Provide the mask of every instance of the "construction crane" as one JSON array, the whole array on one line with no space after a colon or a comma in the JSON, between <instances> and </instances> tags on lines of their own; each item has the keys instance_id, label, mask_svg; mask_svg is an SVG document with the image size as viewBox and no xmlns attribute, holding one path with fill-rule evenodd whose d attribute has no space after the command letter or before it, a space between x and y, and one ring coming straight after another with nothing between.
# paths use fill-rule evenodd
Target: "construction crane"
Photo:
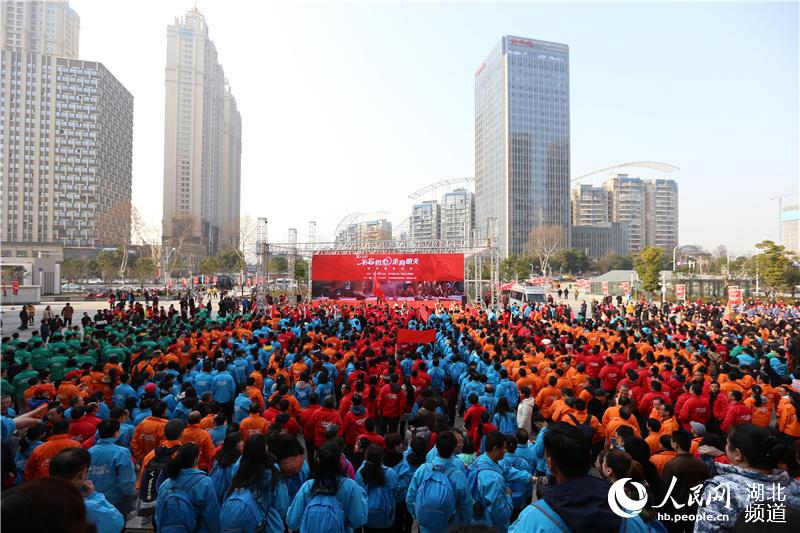
<instances>
[{"instance_id":1,"label":"construction crane","mask_svg":"<svg viewBox=\"0 0 800 533\"><path fill-rule=\"evenodd\" d=\"M770 198L770 201L778 200L778 213L779 243L783 244L783 226L782 222L783 202L783 198L797 196L800 192L795 192L793 193L788 193L780 195Z\"/></svg>"}]
</instances>

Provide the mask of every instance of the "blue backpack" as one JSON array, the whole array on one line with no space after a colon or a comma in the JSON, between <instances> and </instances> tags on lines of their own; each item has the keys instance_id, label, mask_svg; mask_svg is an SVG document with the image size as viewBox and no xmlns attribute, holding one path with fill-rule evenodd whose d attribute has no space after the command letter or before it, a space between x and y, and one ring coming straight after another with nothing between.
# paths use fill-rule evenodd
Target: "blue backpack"
<instances>
[{"instance_id":1,"label":"blue backpack","mask_svg":"<svg viewBox=\"0 0 800 533\"><path fill-rule=\"evenodd\" d=\"M394 521L395 509L395 499L393 493L384 486L373 485L366 488L367 493L368 517L365 527L376 528L386 528L392 525Z\"/></svg>"},{"instance_id":2,"label":"blue backpack","mask_svg":"<svg viewBox=\"0 0 800 533\"><path fill-rule=\"evenodd\" d=\"M244 533L249 532L260 533L265 531L266 527L266 514L258 503L249 489L241 488L234 491L223 503L220 512L220 521L223 532L233 532ZM256 524L255 529L252 528L252 524Z\"/></svg>"},{"instance_id":3,"label":"blue backpack","mask_svg":"<svg viewBox=\"0 0 800 533\"><path fill-rule=\"evenodd\" d=\"M337 492L341 485L341 481L335 490L327 489L320 487L312 490L312 497L303 513L299 533L345 533L345 521L344 512L341 505L336 497Z\"/></svg>"},{"instance_id":4,"label":"blue backpack","mask_svg":"<svg viewBox=\"0 0 800 533\"><path fill-rule=\"evenodd\" d=\"M483 497L480 493L480 489L478 479L478 474L480 473L481 469L476 462L470 466L467 472L467 476L468 488L474 499L473 508L473 518L478 520L483 518L486 505Z\"/></svg>"},{"instance_id":5,"label":"blue backpack","mask_svg":"<svg viewBox=\"0 0 800 533\"><path fill-rule=\"evenodd\" d=\"M189 491L202 480L205 476L197 475L193 481L181 487L173 483L165 496L161 514L158 518L157 523L159 533L192 533L198 530L199 517L195 506L190 497Z\"/></svg>"},{"instance_id":6,"label":"blue backpack","mask_svg":"<svg viewBox=\"0 0 800 533\"><path fill-rule=\"evenodd\" d=\"M430 529L444 531L447 527L448 522L455 512L455 496L453 488L441 465L435 465L430 467L425 466L426 470L416 495L415 504L417 519L420 525Z\"/></svg>"}]
</instances>

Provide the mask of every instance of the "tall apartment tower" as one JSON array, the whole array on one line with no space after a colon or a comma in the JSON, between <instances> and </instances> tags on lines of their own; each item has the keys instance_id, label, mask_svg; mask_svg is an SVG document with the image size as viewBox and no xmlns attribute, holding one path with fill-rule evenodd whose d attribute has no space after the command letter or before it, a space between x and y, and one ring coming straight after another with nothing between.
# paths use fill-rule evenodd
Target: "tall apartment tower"
<instances>
[{"instance_id":1,"label":"tall apartment tower","mask_svg":"<svg viewBox=\"0 0 800 533\"><path fill-rule=\"evenodd\" d=\"M459 188L451 192L445 193L441 206L441 223L440 238L445 239L467 239L473 236L473 230L475 227L475 198L473 193L463 188Z\"/></svg>"},{"instance_id":2,"label":"tall apartment tower","mask_svg":"<svg viewBox=\"0 0 800 533\"><path fill-rule=\"evenodd\" d=\"M241 187L241 117L238 111L235 99L230 91L230 86L225 86L223 146L222 212L221 247L238 249L240 237L240 209Z\"/></svg>"},{"instance_id":3,"label":"tall apartment tower","mask_svg":"<svg viewBox=\"0 0 800 533\"><path fill-rule=\"evenodd\" d=\"M606 180L604 185L607 195L608 221L613 222L623 222L628 224L629 248L630 253L640 252L646 245L647 232L645 227L646 221L646 199L647 193L645 183L642 179L624 174L616 174Z\"/></svg>"},{"instance_id":4,"label":"tall apartment tower","mask_svg":"<svg viewBox=\"0 0 800 533\"><path fill-rule=\"evenodd\" d=\"M543 226L556 226L563 229L563 247L569 247L571 219L570 198L569 50L568 45L504 35L475 73L475 137L476 219L479 229L485 233L490 225L496 228L499 247L503 256L521 253L533 229Z\"/></svg>"},{"instance_id":5,"label":"tall apartment tower","mask_svg":"<svg viewBox=\"0 0 800 533\"><path fill-rule=\"evenodd\" d=\"M427 200L413 206L411 215L409 221L409 237L412 241L440 239L441 209L440 204L435 200Z\"/></svg>"},{"instance_id":6,"label":"tall apartment tower","mask_svg":"<svg viewBox=\"0 0 800 533\"><path fill-rule=\"evenodd\" d=\"M163 218L163 241L168 250L174 248L183 270L195 270L201 260L238 240L238 209L240 197L241 118L229 89L204 17L194 7L167 28Z\"/></svg>"},{"instance_id":7,"label":"tall apartment tower","mask_svg":"<svg viewBox=\"0 0 800 533\"><path fill-rule=\"evenodd\" d=\"M646 189L645 219L646 235L646 245L663 248L666 252L670 252L679 244L678 225L679 215L678 192L678 185L675 180L667 179L656 179L646 181L645 185Z\"/></svg>"},{"instance_id":8,"label":"tall apartment tower","mask_svg":"<svg viewBox=\"0 0 800 533\"><path fill-rule=\"evenodd\" d=\"M781 240L783 245L788 249L796 254L800 254L800 205L789 205L783 207L781 213Z\"/></svg>"},{"instance_id":9,"label":"tall apartment tower","mask_svg":"<svg viewBox=\"0 0 800 533\"><path fill-rule=\"evenodd\" d=\"M0 150L2 154L0 188L0 238L3 242L2 256L9 257L62 256L66 247L72 255L92 256L99 248L122 246L130 241L133 109L133 96L101 63L42 53L15 46L0 50L0 113L3 117ZM3 2L2 7L3 16L9 19L21 10L32 24L35 3L46 12L51 7L61 9L75 20L70 42L49 41L54 49L77 48L77 15L63 2ZM34 34L38 27L38 22L30 31L20 30L23 34ZM32 38L28 42L41 42Z\"/></svg>"},{"instance_id":10,"label":"tall apartment tower","mask_svg":"<svg viewBox=\"0 0 800 533\"><path fill-rule=\"evenodd\" d=\"M68 58L77 58L79 50L79 37L80 19L77 13L70 8L68 1L62 0L28 0L24 1L2 1L0 45L6 50L51 55Z\"/></svg>"},{"instance_id":11,"label":"tall apartment tower","mask_svg":"<svg viewBox=\"0 0 800 533\"><path fill-rule=\"evenodd\" d=\"M596 187L589 185L580 185L572 189L572 197L571 201L572 215L572 226L586 226L608 222L609 218L607 203L607 195L606 190L602 187Z\"/></svg>"}]
</instances>

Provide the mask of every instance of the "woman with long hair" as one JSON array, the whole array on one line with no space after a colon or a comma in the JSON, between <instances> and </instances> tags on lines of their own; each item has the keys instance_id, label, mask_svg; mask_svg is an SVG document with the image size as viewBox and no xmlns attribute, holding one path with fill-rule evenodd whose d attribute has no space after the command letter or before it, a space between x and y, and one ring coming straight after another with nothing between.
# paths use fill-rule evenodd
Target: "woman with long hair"
<instances>
[{"instance_id":1,"label":"woman with long hair","mask_svg":"<svg viewBox=\"0 0 800 533\"><path fill-rule=\"evenodd\" d=\"M698 515L710 515L718 518L713 521L698 520L695 524L695 533L734 531L738 520L744 520L746 510L756 505L766 506L778 502L774 499L776 494L781 494L784 498L780 503L788 509L800 508L800 485L792 480L786 471L777 469L780 462L784 462L791 450L774 430L750 424L740 424L732 428L728 435L726 454L732 464L717 463L717 474L705 483ZM723 490L728 498L714 498Z\"/></svg>"},{"instance_id":2,"label":"woman with long hair","mask_svg":"<svg viewBox=\"0 0 800 533\"><path fill-rule=\"evenodd\" d=\"M393 527L396 503L394 494L398 483L398 477L394 470L383 465L384 449L375 445L370 445L365 451L363 463L356 473L356 482L366 490L368 506L368 518L364 529L366 533L386 531Z\"/></svg>"},{"instance_id":3,"label":"woman with long hair","mask_svg":"<svg viewBox=\"0 0 800 533\"><path fill-rule=\"evenodd\" d=\"M20 438L19 445L15 458L15 463L17 472L15 484L20 485L24 480L24 474L27 462L34 450L44 443L42 439L45 433L45 424L38 423L25 431Z\"/></svg>"},{"instance_id":4,"label":"woman with long hair","mask_svg":"<svg viewBox=\"0 0 800 533\"><path fill-rule=\"evenodd\" d=\"M231 485L233 474L233 468L235 464L240 458L243 445L240 432L231 432L226 435L222 445L215 458L213 466L209 475L213 480L217 496L220 503L222 502Z\"/></svg>"},{"instance_id":5,"label":"woman with long hair","mask_svg":"<svg viewBox=\"0 0 800 533\"><path fill-rule=\"evenodd\" d=\"M410 452L393 468L398 478L398 484L395 492L396 496L396 512L394 524L394 529L400 533L410 533L413 523L413 518L408 512L405 501L405 497L412 478L419 467L425 463L427 451L427 443L422 437L415 437L411 442L409 446Z\"/></svg>"},{"instance_id":6,"label":"woman with long hair","mask_svg":"<svg viewBox=\"0 0 800 533\"><path fill-rule=\"evenodd\" d=\"M761 385L754 384L751 388L752 395L744 400L744 404L751 409L752 415L751 423L763 427L767 427L770 425L773 411L773 401L771 397L764 395Z\"/></svg>"},{"instance_id":7,"label":"woman with long hair","mask_svg":"<svg viewBox=\"0 0 800 533\"><path fill-rule=\"evenodd\" d=\"M508 436L513 436L517 429L516 417L515 413L510 412L509 404L507 399L503 397L498 400L492 420L492 423L504 434Z\"/></svg>"},{"instance_id":8,"label":"woman with long hair","mask_svg":"<svg viewBox=\"0 0 800 533\"><path fill-rule=\"evenodd\" d=\"M286 525L290 530L297 530L301 533L315 533L324 531L319 521L323 518L322 509L323 504L341 505L344 523L340 525L348 533L352 533L355 528L361 527L366 523L368 515L367 501L365 492L356 482L346 477L342 467L341 457L342 449L334 442L328 442L317 450L317 462L312 472L312 477L301 486L288 511Z\"/></svg>"},{"instance_id":9,"label":"woman with long hair","mask_svg":"<svg viewBox=\"0 0 800 533\"><path fill-rule=\"evenodd\" d=\"M192 442L184 443L177 451L167 466L167 478L159 488L156 503L155 522L159 529L171 525L174 517L169 511L168 499L171 493L179 491L187 494L192 504L196 520L195 530L199 533L217 533L220 529L219 513L220 508L211 478L197 468L200 452L198 445Z\"/></svg>"},{"instance_id":10,"label":"woman with long hair","mask_svg":"<svg viewBox=\"0 0 800 533\"><path fill-rule=\"evenodd\" d=\"M245 443L241 456L238 461L233 467L233 476L228 494L228 498L238 490L249 490L252 495L263 511L266 517L266 531L279 533L283 532L283 522L289 503L286 485L282 478L276 458L267 450L267 440L265 435L259 434L250 437Z\"/></svg>"}]
</instances>

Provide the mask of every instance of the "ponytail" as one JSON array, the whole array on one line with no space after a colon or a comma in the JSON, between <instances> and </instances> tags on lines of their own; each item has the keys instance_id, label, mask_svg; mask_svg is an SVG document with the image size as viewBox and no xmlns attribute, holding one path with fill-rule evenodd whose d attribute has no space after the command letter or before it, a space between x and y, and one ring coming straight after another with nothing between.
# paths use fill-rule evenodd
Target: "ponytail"
<instances>
[{"instance_id":1,"label":"ponytail","mask_svg":"<svg viewBox=\"0 0 800 533\"><path fill-rule=\"evenodd\" d=\"M189 442L182 445L175 454L168 464L167 469L167 474L170 479L175 479L180 473L182 469L195 467L199 454L199 446L193 442Z\"/></svg>"},{"instance_id":2,"label":"ponytail","mask_svg":"<svg viewBox=\"0 0 800 533\"><path fill-rule=\"evenodd\" d=\"M384 452L381 447L374 445L370 445L365 452L365 460L361 469L361 474L366 486L385 486L385 477L382 464L383 462Z\"/></svg>"},{"instance_id":3,"label":"ponytail","mask_svg":"<svg viewBox=\"0 0 800 533\"><path fill-rule=\"evenodd\" d=\"M763 403L762 390L759 385L752 385L752 389L754 401L756 407L760 407Z\"/></svg>"}]
</instances>

